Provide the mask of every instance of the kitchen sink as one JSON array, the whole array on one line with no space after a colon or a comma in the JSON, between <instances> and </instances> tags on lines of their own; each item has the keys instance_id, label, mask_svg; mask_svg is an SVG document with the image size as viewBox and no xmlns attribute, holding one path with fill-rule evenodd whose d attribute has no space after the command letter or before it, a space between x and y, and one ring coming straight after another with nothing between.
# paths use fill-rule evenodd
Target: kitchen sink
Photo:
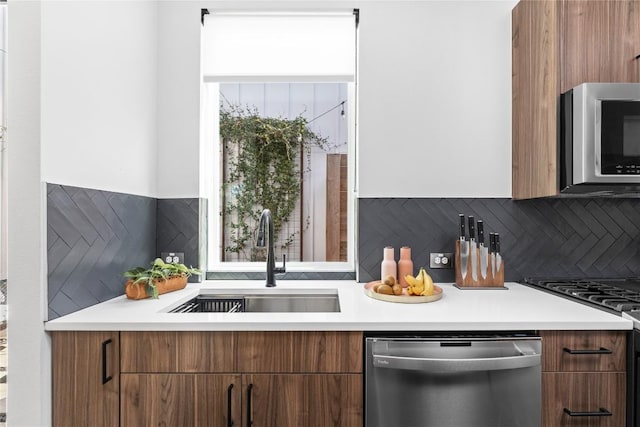
<instances>
[{"instance_id":1,"label":"kitchen sink","mask_svg":"<svg viewBox=\"0 0 640 427\"><path fill-rule=\"evenodd\" d=\"M306 290L302 292L295 291L279 293L252 291L203 293L171 310L170 313L192 313L215 312L223 313L248 312L340 312L339 300L337 290L323 290Z\"/></svg>"}]
</instances>

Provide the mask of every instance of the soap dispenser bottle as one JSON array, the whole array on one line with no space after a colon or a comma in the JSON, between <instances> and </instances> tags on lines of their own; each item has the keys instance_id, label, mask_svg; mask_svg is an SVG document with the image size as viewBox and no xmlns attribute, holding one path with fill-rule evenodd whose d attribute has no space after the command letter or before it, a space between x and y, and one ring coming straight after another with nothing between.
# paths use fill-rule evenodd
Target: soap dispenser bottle
<instances>
[{"instance_id":1,"label":"soap dispenser bottle","mask_svg":"<svg viewBox=\"0 0 640 427\"><path fill-rule=\"evenodd\" d=\"M392 276L397 282L397 264L394 257L394 247L386 246L383 251L383 259L381 265L381 280L383 280L388 276Z\"/></svg>"}]
</instances>

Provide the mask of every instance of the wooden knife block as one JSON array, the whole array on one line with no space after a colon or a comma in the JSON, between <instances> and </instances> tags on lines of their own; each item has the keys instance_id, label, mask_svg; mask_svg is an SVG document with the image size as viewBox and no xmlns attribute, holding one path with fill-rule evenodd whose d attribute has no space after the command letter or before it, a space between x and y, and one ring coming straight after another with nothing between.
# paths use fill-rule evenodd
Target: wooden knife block
<instances>
[{"instance_id":1,"label":"wooden knife block","mask_svg":"<svg viewBox=\"0 0 640 427\"><path fill-rule=\"evenodd\" d=\"M486 278L483 279L480 269L480 251L476 249L475 254L477 261L477 280L473 280L472 270L471 253L469 255L467 266L467 273L464 279L462 275L460 259L460 240L456 240L455 245L455 272L456 284L461 287L504 287L504 273L505 263L503 257L501 264L500 269L496 271L495 276L492 273L492 262L490 254L489 254L487 262L487 271Z\"/></svg>"}]
</instances>

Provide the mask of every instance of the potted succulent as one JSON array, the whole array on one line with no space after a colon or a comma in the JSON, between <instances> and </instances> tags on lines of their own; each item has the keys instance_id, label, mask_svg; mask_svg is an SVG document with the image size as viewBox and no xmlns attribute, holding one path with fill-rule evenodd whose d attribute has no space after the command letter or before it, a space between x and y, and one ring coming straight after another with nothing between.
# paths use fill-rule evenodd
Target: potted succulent
<instances>
[{"instance_id":1,"label":"potted succulent","mask_svg":"<svg viewBox=\"0 0 640 427\"><path fill-rule=\"evenodd\" d=\"M201 273L198 269L186 266L179 263L165 263L161 258L156 258L151 264L151 268L137 267L126 271L122 274L128 279L125 285L125 292L128 298L133 299L141 299L150 297L157 298L161 294L172 291L182 289L186 286L188 278L193 274L200 275Z\"/></svg>"}]
</instances>

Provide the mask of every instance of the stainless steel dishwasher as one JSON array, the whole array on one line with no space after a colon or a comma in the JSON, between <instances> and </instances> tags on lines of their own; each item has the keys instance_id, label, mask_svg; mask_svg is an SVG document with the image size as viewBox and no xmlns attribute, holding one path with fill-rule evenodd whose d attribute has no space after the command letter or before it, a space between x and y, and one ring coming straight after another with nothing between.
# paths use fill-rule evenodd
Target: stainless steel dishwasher
<instances>
[{"instance_id":1,"label":"stainless steel dishwasher","mask_svg":"<svg viewBox=\"0 0 640 427\"><path fill-rule=\"evenodd\" d=\"M365 406L365 427L509 427L532 426L539 427L541 423L541 341L539 337L520 334L489 336L468 335L452 337L424 336L366 337Z\"/></svg>"}]
</instances>

